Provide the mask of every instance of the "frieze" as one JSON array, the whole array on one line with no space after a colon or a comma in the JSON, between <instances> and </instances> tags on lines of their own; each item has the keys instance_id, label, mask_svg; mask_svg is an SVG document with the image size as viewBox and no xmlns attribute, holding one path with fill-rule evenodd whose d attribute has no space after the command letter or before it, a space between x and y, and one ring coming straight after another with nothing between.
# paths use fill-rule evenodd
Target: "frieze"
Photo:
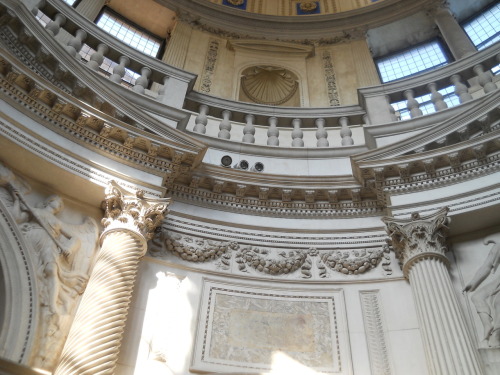
<instances>
[{"instance_id":1,"label":"frieze","mask_svg":"<svg viewBox=\"0 0 500 375\"><path fill-rule=\"evenodd\" d=\"M281 276L289 275L293 278L307 279L331 277L330 271L341 273L345 275L356 275L364 273L377 267L382 263L382 268L386 277L392 274L391 264L388 247L358 249L350 250L317 250L316 248L287 250L267 247L244 245L234 241L223 241L183 234L162 228L158 230L149 247L149 254L154 257L166 259L170 253L186 262L199 263L206 263L217 270L258 275Z\"/></svg>"}]
</instances>

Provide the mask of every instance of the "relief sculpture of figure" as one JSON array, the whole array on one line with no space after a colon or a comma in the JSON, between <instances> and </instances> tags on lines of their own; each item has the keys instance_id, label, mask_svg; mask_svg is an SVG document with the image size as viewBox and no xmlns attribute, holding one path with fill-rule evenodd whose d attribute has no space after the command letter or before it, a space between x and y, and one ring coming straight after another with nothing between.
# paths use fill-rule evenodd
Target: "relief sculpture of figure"
<instances>
[{"instance_id":1,"label":"relief sculpture of figure","mask_svg":"<svg viewBox=\"0 0 500 375\"><path fill-rule=\"evenodd\" d=\"M500 271L497 270L500 264L500 240L497 235L496 239L492 237L488 237L483 241L486 245L491 244L495 245L491 249L484 263L478 270L470 282L464 287L464 292L474 292L471 298L483 325L484 330L483 345L490 347L500 347Z\"/></svg>"},{"instance_id":2,"label":"relief sculpture of figure","mask_svg":"<svg viewBox=\"0 0 500 375\"><path fill-rule=\"evenodd\" d=\"M45 369L52 370L59 355L70 325L76 306L77 296L83 292L87 282L91 263L94 256L97 244L98 228L95 221L88 217L79 224L71 224L58 217L64 207L62 198L57 195L53 195L33 206L28 203L23 193L27 189L20 190L20 184L16 183L17 177L7 168L0 164L0 197L9 210L25 239L31 253L37 276L40 311L37 348L34 352L33 365Z\"/></svg>"}]
</instances>

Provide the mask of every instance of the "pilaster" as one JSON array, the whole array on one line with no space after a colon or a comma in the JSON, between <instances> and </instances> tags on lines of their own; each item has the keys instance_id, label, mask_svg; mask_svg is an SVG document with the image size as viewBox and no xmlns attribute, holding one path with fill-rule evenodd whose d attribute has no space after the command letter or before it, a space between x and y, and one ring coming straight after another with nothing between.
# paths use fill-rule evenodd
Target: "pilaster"
<instances>
[{"instance_id":1,"label":"pilaster","mask_svg":"<svg viewBox=\"0 0 500 375\"><path fill-rule=\"evenodd\" d=\"M434 20L440 31L442 36L447 44L454 58L457 60L475 53L477 50L468 37L463 29L456 20L450 10L444 6L438 6L433 13Z\"/></svg>"}]
</instances>

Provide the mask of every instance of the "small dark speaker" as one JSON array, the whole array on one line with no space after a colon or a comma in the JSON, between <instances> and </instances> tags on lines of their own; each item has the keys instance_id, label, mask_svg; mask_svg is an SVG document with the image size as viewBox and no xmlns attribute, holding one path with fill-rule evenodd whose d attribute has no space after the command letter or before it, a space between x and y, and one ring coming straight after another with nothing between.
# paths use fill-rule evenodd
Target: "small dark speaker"
<instances>
[{"instance_id":1,"label":"small dark speaker","mask_svg":"<svg viewBox=\"0 0 500 375\"><path fill-rule=\"evenodd\" d=\"M253 168L253 169L258 172L262 172L264 169L264 164L260 162L256 162Z\"/></svg>"},{"instance_id":2,"label":"small dark speaker","mask_svg":"<svg viewBox=\"0 0 500 375\"><path fill-rule=\"evenodd\" d=\"M223 167L230 168L232 164L232 158L228 155L226 155L221 158L221 164Z\"/></svg>"}]
</instances>

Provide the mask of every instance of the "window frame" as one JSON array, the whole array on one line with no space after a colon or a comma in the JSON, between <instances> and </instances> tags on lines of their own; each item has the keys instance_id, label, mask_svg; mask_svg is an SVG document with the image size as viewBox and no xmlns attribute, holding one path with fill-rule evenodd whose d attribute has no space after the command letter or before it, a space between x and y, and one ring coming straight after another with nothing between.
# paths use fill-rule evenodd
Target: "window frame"
<instances>
[{"instance_id":1,"label":"window frame","mask_svg":"<svg viewBox=\"0 0 500 375\"><path fill-rule=\"evenodd\" d=\"M399 81L400 80L416 76L433 70L445 65L452 63L454 59L448 47L442 38L438 36L427 40L407 47L385 55L378 57L374 59L375 66L380 80L382 84L387 84ZM422 70L415 73L391 80L385 82L383 81L381 72L379 68L378 61L383 60L389 58L393 56L401 55L412 50L420 47L424 45L433 43L436 42L440 48L443 54L446 59L446 63L443 65L439 65Z\"/></svg>"},{"instance_id":2,"label":"window frame","mask_svg":"<svg viewBox=\"0 0 500 375\"><path fill-rule=\"evenodd\" d=\"M139 25L125 17L108 6L103 6L94 20L94 24L101 30L117 40L140 53L152 58L158 59L164 54L167 38L162 38ZM115 36L108 33L96 25L100 18L105 12L110 13L112 16L117 18L141 32L150 36L158 41L160 45L156 56L150 55L131 46L125 42L119 39Z\"/></svg>"},{"instance_id":3,"label":"window frame","mask_svg":"<svg viewBox=\"0 0 500 375\"><path fill-rule=\"evenodd\" d=\"M493 2L492 3L487 5L480 10L469 17L460 22L460 26L471 42L474 47L479 51L483 49L489 48L489 46L480 48L479 46L486 43L491 39L495 37L496 35L493 36L483 41L478 45L477 46L466 31L465 29L465 25L470 23L484 14L491 9L500 4ZM491 45L498 43L498 41L494 43ZM500 29L499 32L500 34Z\"/></svg>"},{"instance_id":4,"label":"window frame","mask_svg":"<svg viewBox=\"0 0 500 375\"><path fill-rule=\"evenodd\" d=\"M80 4L82 0L75 0L75 2L71 5L64 0L60 0L64 3L69 6L73 8L75 8Z\"/></svg>"}]
</instances>

